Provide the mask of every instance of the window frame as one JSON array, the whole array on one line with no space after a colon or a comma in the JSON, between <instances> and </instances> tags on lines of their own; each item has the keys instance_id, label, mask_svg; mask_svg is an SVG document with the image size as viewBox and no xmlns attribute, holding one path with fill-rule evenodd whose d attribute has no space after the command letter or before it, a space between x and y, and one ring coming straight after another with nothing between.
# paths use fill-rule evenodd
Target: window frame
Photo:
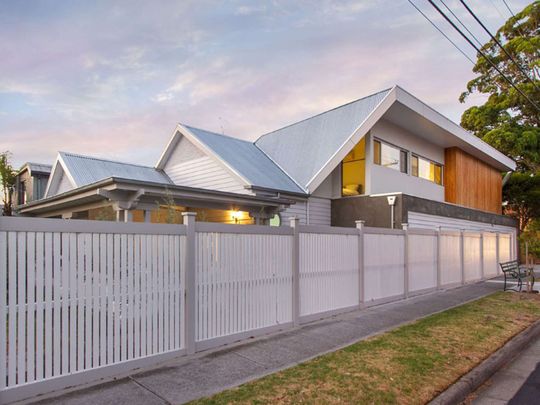
<instances>
[{"instance_id":1,"label":"window frame","mask_svg":"<svg viewBox=\"0 0 540 405\"><path fill-rule=\"evenodd\" d=\"M407 149L386 141L379 138L373 137L373 157L372 164L386 168L406 175L410 175L410 167L411 157L412 153ZM398 169L391 168L383 165L382 162L382 144L395 149L399 152L400 160L398 165ZM405 167L406 171L405 172L401 170L402 166L402 162L401 159L403 153L406 158ZM375 152L376 150L375 143L379 143L378 150L379 152L378 157Z\"/></svg>"},{"instance_id":2,"label":"window frame","mask_svg":"<svg viewBox=\"0 0 540 405\"><path fill-rule=\"evenodd\" d=\"M410 161L411 163L411 168L410 172L411 176L427 181L440 186L444 186L444 175L445 165L434 160L421 155L416 153L411 153ZM418 163L417 170L417 174L415 175L412 168L413 167L412 163L414 158L418 159L418 161L421 159L441 168L441 180L440 184L435 181L428 178L422 177L419 174L419 165Z\"/></svg>"}]
</instances>

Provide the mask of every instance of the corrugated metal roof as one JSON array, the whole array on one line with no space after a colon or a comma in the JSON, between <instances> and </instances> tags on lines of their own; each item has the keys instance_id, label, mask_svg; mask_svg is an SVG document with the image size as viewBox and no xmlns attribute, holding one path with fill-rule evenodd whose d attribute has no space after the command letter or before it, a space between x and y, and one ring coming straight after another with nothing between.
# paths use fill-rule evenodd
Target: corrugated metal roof
<instances>
[{"instance_id":1,"label":"corrugated metal roof","mask_svg":"<svg viewBox=\"0 0 540 405\"><path fill-rule=\"evenodd\" d=\"M59 153L67 169L78 187L94 183L101 180L112 177L135 180L167 184L172 184L172 182L165 173L152 167L145 166L108 160L64 152Z\"/></svg>"},{"instance_id":2,"label":"corrugated metal roof","mask_svg":"<svg viewBox=\"0 0 540 405\"><path fill-rule=\"evenodd\" d=\"M251 142L231 137L184 125L187 129L226 163L241 176L247 180L251 185L265 188L298 193L305 192L265 154Z\"/></svg>"},{"instance_id":3,"label":"corrugated metal roof","mask_svg":"<svg viewBox=\"0 0 540 405\"><path fill-rule=\"evenodd\" d=\"M20 172L26 168L28 168L30 172L49 173L50 173L52 169L52 165L49 165L40 163L26 162L26 163L22 165L19 171Z\"/></svg>"},{"instance_id":4,"label":"corrugated metal roof","mask_svg":"<svg viewBox=\"0 0 540 405\"><path fill-rule=\"evenodd\" d=\"M261 136L254 144L261 149L299 184L307 188L307 184L313 177L329 160L392 89L387 89L336 108L299 122Z\"/></svg>"}]
</instances>

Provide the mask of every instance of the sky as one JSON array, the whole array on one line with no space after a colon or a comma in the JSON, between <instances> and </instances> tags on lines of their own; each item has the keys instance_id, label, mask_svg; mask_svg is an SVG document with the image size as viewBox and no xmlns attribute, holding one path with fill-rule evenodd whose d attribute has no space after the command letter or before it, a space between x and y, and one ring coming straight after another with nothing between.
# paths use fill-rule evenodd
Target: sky
<instances>
[{"instance_id":1,"label":"sky","mask_svg":"<svg viewBox=\"0 0 540 405\"><path fill-rule=\"evenodd\" d=\"M59 150L154 166L179 122L252 141L267 132L397 84L457 123L466 108L483 102L483 95L472 95L464 105L457 100L469 80L473 78L472 65L405 0L314 1L112 1L22 1L0 0L0 151L11 151L13 167L19 167L26 161L52 164ZM502 0L467 0L469 5L493 33L511 15ZM475 61L475 52L436 13L426 0L412 0L427 14ZM457 0L445 0L447 4L483 43L488 37ZM528 1L505 0L514 13L520 11Z\"/></svg>"}]
</instances>

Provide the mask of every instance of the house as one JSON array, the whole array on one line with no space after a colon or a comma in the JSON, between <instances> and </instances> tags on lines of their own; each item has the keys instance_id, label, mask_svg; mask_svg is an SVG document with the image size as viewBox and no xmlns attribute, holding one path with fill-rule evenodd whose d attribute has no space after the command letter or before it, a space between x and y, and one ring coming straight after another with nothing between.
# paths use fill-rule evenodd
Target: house
<instances>
[{"instance_id":1,"label":"house","mask_svg":"<svg viewBox=\"0 0 540 405\"><path fill-rule=\"evenodd\" d=\"M26 162L16 174L15 187L13 197L14 206L24 205L29 202L42 199L45 193L46 186L48 181L52 166L47 164Z\"/></svg>"},{"instance_id":2,"label":"house","mask_svg":"<svg viewBox=\"0 0 540 405\"><path fill-rule=\"evenodd\" d=\"M401 227L402 222L414 227L503 230L514 230L516 223L510 218L502 215L502 174L515 170L515 162L448 119L398 86L387 89L266 134L251 142L181 124L177 126L163 153L154 167L129 164L60 152L54 165L43 199L27 203L18 210L20 214L29 216L168 222L180 221L177 213L187 210L196 211L200 220L231 223L281 224L294 215L303 223L315 225L354 226L355 220L364 219L368 226Z\"/></svg>"}]
</instances>

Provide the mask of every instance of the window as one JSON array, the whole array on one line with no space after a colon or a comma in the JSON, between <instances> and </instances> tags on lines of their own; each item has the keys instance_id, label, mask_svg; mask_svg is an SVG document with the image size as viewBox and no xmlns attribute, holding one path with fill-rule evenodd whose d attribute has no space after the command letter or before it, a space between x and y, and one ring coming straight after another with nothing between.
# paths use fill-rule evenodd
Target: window
<instances>
[{"instance_id":1,"label":"window","mask_svg":"<svg viewBox=\"0 0 540 405\"><path fill-rule=\"evenodd\" d=\"M362 138L346 156L342 162L342 196L349 196L364 194L365 172L365 138Z\"/></svg>"},{"instance_id":2,"label":"window","mask_svg":"<svg viewBox=\"0 0 540 405\"><path fill-rule=\"evenodd\" d=\"M414 176L429 180L439 185L442 185L442 176L443 166L430 160L426 159L413 155L411 161L411 174Z\"/></svg>"},{"instance_id":3,"label":"window","mask_svg":"<svg viewBox=\"0 0 540 405\"><path fill-rule=\"evenodd\" d=\"M281 216L278 214L276 214L270 219L269 224L271 226L281 226Z\"/></svg>"},{"instance_id":4,"label":"window","mask_svg":"<svg viewBox=\"0 0 540 405\"><path fill-rule=\"evenodd\" d=\"M374 140L374 164L380 165L386 167L399 171L403 173L408 173L408 152L399 148L382 142L378 140Z\"/></svg>"},{"instance_id":5,"label":"window","mask_svg":"<svg viewBox=\"0 0 540 405\"><path fill-rule=\"evenodd\" d=\"M21 205L26 204L27 202L27 197L26 182L24 181L20 181L19 185L18 196L18 204Z\"/></svg>"}]
</instances>

